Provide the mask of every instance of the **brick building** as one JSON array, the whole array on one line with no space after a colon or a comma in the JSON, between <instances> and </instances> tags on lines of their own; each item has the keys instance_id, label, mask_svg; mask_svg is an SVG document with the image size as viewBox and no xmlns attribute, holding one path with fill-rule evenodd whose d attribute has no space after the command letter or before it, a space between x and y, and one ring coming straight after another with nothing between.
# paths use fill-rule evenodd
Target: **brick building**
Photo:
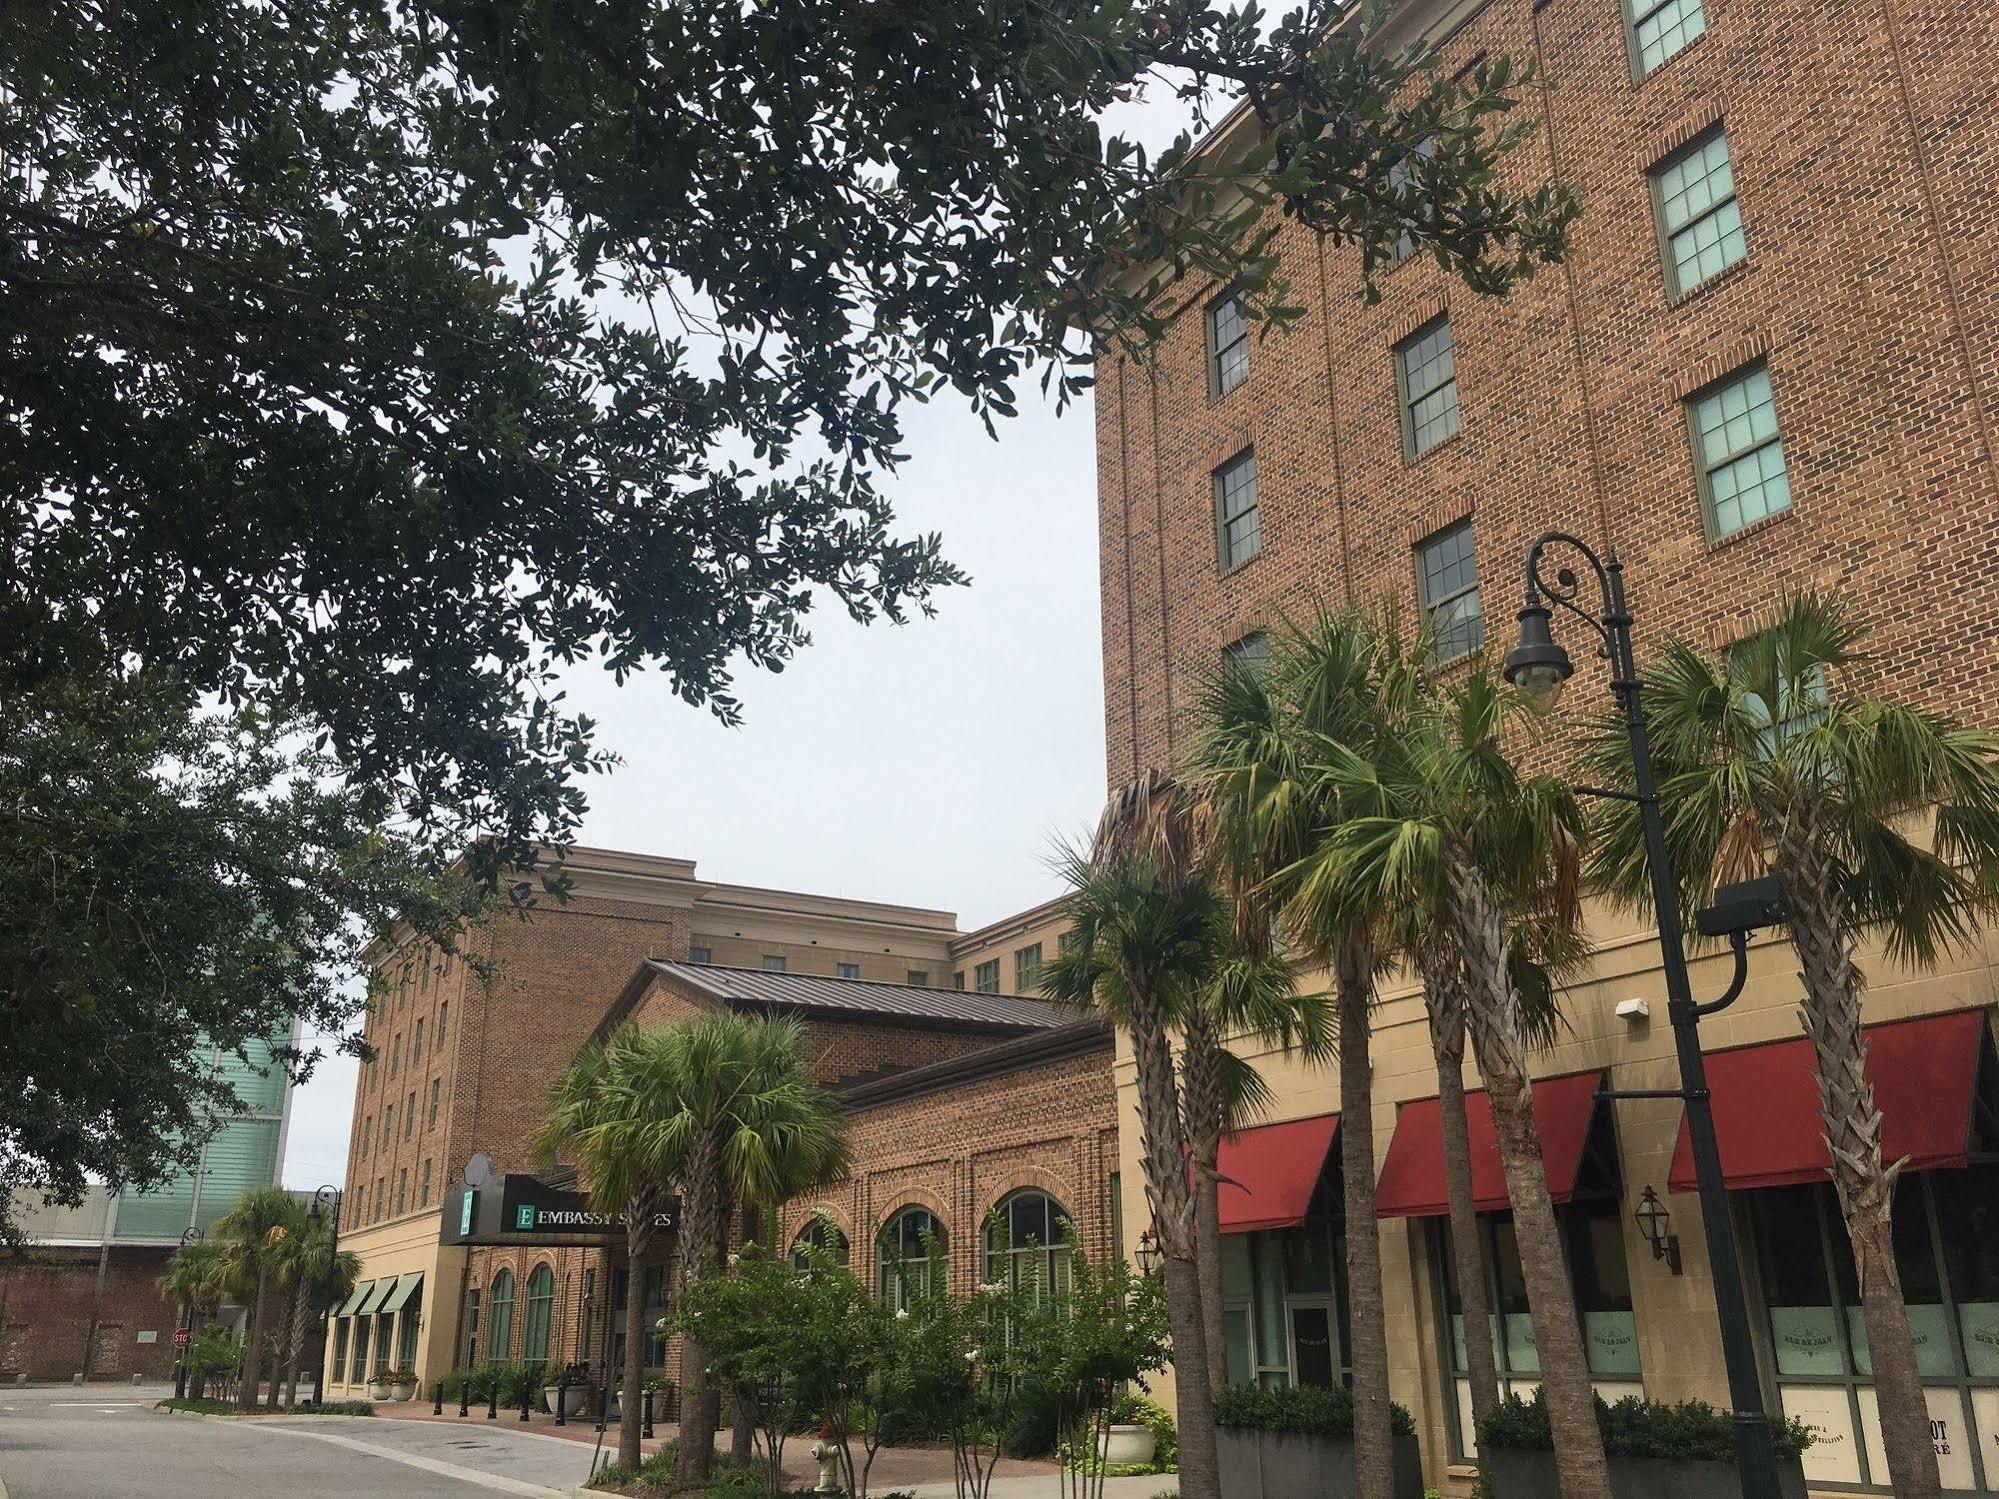
<instances>
[{"instance_id":1,"label":"brick building","mask_svg":"<svg viewBox=\"0 0 1999 1499\"><path fill-rule=\"evenodd\" d=\"M1622 556L1644 656L1670 632L1722 648L1789 586L1835 590L1876 622L1876 665L1900 693L1990 726L1999 659L1999 488L1991 441L1999 373L1999 139L1990 126L1999 34L1990 10L1956 1L1842 8L1769 0L1411 0L1382 41L1430 38L1447 73L1504 54L1533 63L1536 130L1507 168L1516 182L1569 184L1585 203L1572 256L1501 300L1475 297L1416 254L1386 273L1378 305L1360 302L1357 257L1287 223L1275 243L1301 318L1288 334L1246 334L1227 286L1187 280L1166 342L1145 362L1109 358L1097 371L1098 487L1109 782L1175 761L1196 676L1290 612L1384 601L1436 621L1446 657L1509 640L1529 540L1558 526ZM1592 1104L1598 1078L1628 1089L1676 1086L1653 933L1607 911L1594 919L1595 968L1564 997L1571 1029L1545 1059L1536 1099L1572 1153L1549 1166L1571 1228L1579 1296L1602 1389L1724 1401L1699 1209L1685 1174L1677 1103ZM1779 934L1763 934L1743 1000L1702 1027L1713 1073L1771 1403L1824 1428L1806 1463L1815 1490L1883 1492L1885 1471L1854 1305L1797 1037L1795 964ZM1999 1186L1990 1074L1993 950L1983 944L1927 975L1864 951L1880 1099L1891 1135L1941 1097L1950 1123L1904 1184L1905 1269L1947 1489L1999 1492L1999 1266L1991 1251ZM1374 1097L1395 1397L1416 1413L1430 1483L1463 1493L1471 1443L1440 1230L1433 1072L1416 985L1383 985ZM1276 1381L1338 1378L1341 1343L1336 1078L1264 1057L1277 1102L1272 1126L1233 1141L1234 1174L1246 1181L1302 1139L1327 1162L1317 1183L1236 1204L1227 1259L1232 1377ZM1485 1199L1507 1382L1535 1382L1502 1191ZM1657 1261L1630 1215L1645 1186L1666 1196L1686 1267ZM1583 660L1557 740L1606 697L1599 665ZM1139 1211L1130 1077L1120 1066L1127 1214ZM1237 150L1258 126L1244 110L1219 125L1208 149ZM1790 1152L1757 1180L1739 1166L1754 1139ZM1696 991L1723 989L1726 958L1696 963ZM1660 1020L1613 1014L1636 997Z\"/></svg>"},{"instance_id":2,"label":"brick building","mask_svg":"<svg viewBox=\"0 0 1999 1499\"><path fill-rule=\"evenodd\" d=\"M1008 1220L1071 1221L1089 1251L1114 1246L1116 1130L1110 1036L1031 997L1036 942L1060 941L1051 907L965 935L946 913L698 882L689 862L584 849L570 855L571 899L476 934L493 974L407 952L381 954L382 993L365 1031L378 1054L359 1080L342 1243L364 1257L361 1284L333 1318L326 1377L335 1395L360 1389L374 1370L408 1365L428 1384L456 1366L545 1360L620 1368L630 1276L614 1235L518 1231L497 1206L533 1195L543 1206L574 1189L573 1173L535 1161L531 1146L549 1086L586 1042L620 1025L660 1026L720 1011L800 1017L814 1076L839 1092L850 1119L853 1179L784 1215L786 1244L823 1209L864 1275L880 1224L938 1231L966 1284L988 1271L985 1224L996 1206ZM671 1286L663 1254L640 1275L638 1294L663 1312ZM677 1382L677 1349L649 1338L646 1363ZM980 966L1005 950L1005 993L987 985ZM946 974L971 973L971 987L944 987Z\"/></svg>"}]
</instances>

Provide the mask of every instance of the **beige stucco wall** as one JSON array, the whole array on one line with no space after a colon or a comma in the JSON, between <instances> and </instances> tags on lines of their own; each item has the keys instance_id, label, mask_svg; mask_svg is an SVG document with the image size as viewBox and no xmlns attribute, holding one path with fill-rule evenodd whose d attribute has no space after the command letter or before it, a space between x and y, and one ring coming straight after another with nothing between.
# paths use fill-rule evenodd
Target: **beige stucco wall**
<instances>
[{"instance_id":1,"label":"beige stucco wall","mask_svg":"<svg viewBox=\"0 0 1999 1499\"><path fill-rule=\"evenodd\" d=\"M427 1398L430 1386L452 1369L452 1345L466 1250L439 1244L439 1211L410 1215L341 1237L341 1248L354 1251L362 1261L361 1281L377 1281L419 1270L425 1275L420 1292L410 1303L420 1318L415 1365L421 1384L418 1398ZM333 1382L333 1337L327 1338L325 1375L328 1398L366 1398L366 1370L354 1377L350 1329L348 1380ZM398 1324L389 1333L394 1340Z\"/></svg>"}]
</instances>

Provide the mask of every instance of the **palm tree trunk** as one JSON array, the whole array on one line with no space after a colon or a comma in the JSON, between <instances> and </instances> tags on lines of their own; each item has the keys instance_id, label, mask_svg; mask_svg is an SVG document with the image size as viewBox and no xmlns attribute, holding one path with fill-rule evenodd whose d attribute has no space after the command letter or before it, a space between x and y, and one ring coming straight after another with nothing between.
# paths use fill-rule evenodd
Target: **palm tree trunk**
<instances>
[{"instance_id":1,"label":"palm tree trunk","mask_svg":"<svg viewBox=\"0 0 1999 1499\"><path fill-rule=\"evenodd\" d=\"M1493 1112L1549 1412L1562 1499L1611 1499L1608 1475L1587 1360L1536 1129L1517 994L1509 971L1504 923L1484 877L1467 849L1455 844L1447 852L1452 914L1467 975L1468 1026Z\"/></svg>"},{"instance_id":2,"label":"palm tree trunk","mask_svg":"<svg viewBox=\"0 0 1999 1499\"><path fill-rule=\"evenodd\" d=\"M731 1436L731 1464L737 1466L748 1466L754 1457L755 1415L748 1402L739 1399ZM761 1234L761 1216L755 1204L745 1204L743 1211L743 1234L745 1241L756 1240ZM717 1246L717 1259L725 1264L728 1251L726 1236L728 1213L723 1215L723 1232Z\"/></svg>"},{"instance_id":3,"label":"palm tree trunk","mask_svg":"<svg viewBox=\"0 0 1999 1499\"><path fill-rule=\"evenodd\" d=\"M1374 994L1371 945L1364 935L1348 939L1337 953L1336 978L1339 1013L1340 1135L1343 1178L1350 1351L1353 1365L1355 1493L1358 1499L1388 1499L1393 1490L1393 1451L1383 1276L1376 1202L1370 1031Z\"/></svg>"},{"instance_id":4,"label":"palm tree trunk","mask_svg":"<svg viewBox=\"0 0 1999 1499\"><path fill-rule=\"evenodd\" d=\"M1443 1167L1449 1211L1449 1233L1463 1321L1466 1361L1475 1429L1496 1409L1499 1399L1492 1322L1472 1183L1463 1066L1466 1035L1465 990L1457 946L1445 933L1420 945L1418 955L1426 987L1426 1008L1438 1079Z\"/></svg>"},{"instance_id":5,"label":"palm tree trunk","mask_svg":"<svg viewBox=\"0 0 1999 1499\"><path fill-rule=\"evenodd\" d=\"M253 1302L248 1320L244 1364L244 1375L239 1385L236 1402L239 1409L249 1411L255 1408L261 1368L265 1297L268 1289L268 1272L261 1270L257 1274Z\"/></svg>"},{"instance_id":6,"label":"palm tree trunk","mask_svg":"<svg viewBox=\"0 0 1999 1499\"><path fill-rule=\"evenodd\" d=\"M1221 1042L1208 1015L1197 1006L1184 1023L1181 1070L1194 1194L1194 1249L1211 1391L1220 1389L1227 1379L1220 1240L1218 1154L1224 1119L1220 1057Z\"/></svg>"},{"instance_id":7,"label":"palm tree trunk","mask_svg":"<svg viewBox=\"0 0 1999 1499\"><path fill-rule=\"evenodd\" d=\"M1180 1436L1180 1492L1184 1499L1219 1499L1219 1473L1205 1331L1195 1253L1193 1194L1189 1178L1187 1141L1170 1039L1150 1002L1134 1002L1128 1026L1133 1045L1141 1128L1141 1160L1154 1229L1163 1250L1176 1382L1176 1413Z\"/></svg>"},{"instance_id":8,"label":"palm tree trunk","mask_svg":"<svg viewBox=\"0 0 1999 1499\"><path fill-rule=\"evenodd\" d=\"M281 1402L289 1361L289 1332L294 1315L294 1300L297 1294L296 1289L288 1290L281 1299L278 1314L278 1330L274 1341L275 1349L271 1382L265 1398L266 1409L276 1409Z\"/></svg>"},{"instance_id":9,"label":"palm tree trunk","mask_svg":"<svg viewBox=\"0 0 1999 1499\"><path fill-rule=\"evenodd\" d=\"M1897 1499L1934 1499L1942 1489L1927 1408L1893 1246L1892 1203L1901 1163L1883 1164L1880 1117L1865 1070L1866 1045L1861 1026L1860 982L1843 908L1807 814L1792 817L1778 845L1777 864L1792 913L1790 930L1805 996L1800 1012L1816 1058L1823 1130L1831 1151L1831 1173L1853 1251L1881 1420L1883 1445Z\"/></svg>"},{"instance_id":10,"label":"palm tree trunk","mask_svg":"<svg viewBox=\"0 0 1999 1499\"><path fill-rule=\"evenodd\" d=\"M694 1153L682 1185L683 1220L678 1241L682 1295L702 1280L707 1272L720 1232L720 1221L724 1209L720 1163L712 1143ZM719 1393L706 1368L706 1358L697 1340L683 1330L682 1357L683 1390L679 1439L679 1475L686 1483L705 1481L712 1466L715 1434L719 1423Z\"/></svg>"},{"instance_id":11,"label":"palm tree trunk","mask_svg":"<svg viewBox=\"0 0 1999 1499\"><path fill-rule=\"evenodd\" d=\"M619 1460L629 1471L642 1462L642 1446L645 1321L644 1289L645 1259L651 1237L649 1205L646 1210L627 1212L627 1280L624 1315L625 1345L620 1390Z\"/></svg>"}]
</instances>

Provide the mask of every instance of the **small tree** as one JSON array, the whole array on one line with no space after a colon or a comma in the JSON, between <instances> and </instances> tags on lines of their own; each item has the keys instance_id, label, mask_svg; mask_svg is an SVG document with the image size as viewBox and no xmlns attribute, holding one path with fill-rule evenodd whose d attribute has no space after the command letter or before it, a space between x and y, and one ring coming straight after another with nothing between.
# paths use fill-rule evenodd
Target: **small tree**
<instances>
[{"instance_id":1,"label":"small tree","mask_svg":"<svg viewBox=\"0 0 1999 1499\"><path fill-rule=\"evenodd\" d=\"M286 1249L286 1241L304 1230L307 1211L283 1188L273 1186L253 1188L243 1193L234 1208L215 1223L217 1233L231 1241L229 1251L250 1297L245 1375L236 1397L240 1408L248 1410L255 1406L266 1339L265 1304L270 1286L278 1274Z\"/></svg>"}]
</instances>

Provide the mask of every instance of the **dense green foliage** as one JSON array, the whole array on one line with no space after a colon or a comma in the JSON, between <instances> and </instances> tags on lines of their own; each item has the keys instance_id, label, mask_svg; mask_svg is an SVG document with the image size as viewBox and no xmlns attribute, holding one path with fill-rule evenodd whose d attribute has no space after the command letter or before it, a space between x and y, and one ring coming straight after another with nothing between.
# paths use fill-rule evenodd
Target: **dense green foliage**
<instances>
[{"instance_id":1,"label":"dense green foliage","mask_svg":"<svg viewBox=\"0 0 1999 1499\"><path fill-rule=\"evenodd\" d=\"M1245 1384L1229 1384L1217 1394L1215 1401L1216 1424L1225 1429L1248 1429L1348 1438L1353 1434L1354 1408L1352 1394L1344 1385L1267 1388ZM1414 1435L1415 1427L1410 1413L1399 1404L1391 1405L1391 1427L1397 1435Z\"/></svg>"},{"instance_id":2,"label":"dense green foliage","mask_svg":"<svg viewBox=\"0 0 1999 1499\"><path fill-rule=\"evenodd\" d=\"M1597 1416L1607 1455L1734 1463L1735 1455L1732 1423L1728 1416L1698 1399L1674 1404L1627 1396L1612 1404L1596 1399ZM1478 1431L1481 1447L1553 1450L1546 1402L1539 1390L1530 1401L1509 1393ZM1799 1421L1772 1416L1773 1435L1779 1455L1790 1459L1802 1453L1813 1441L1813 1429Z\"/></svg>"},{"instance_id":3,"label":"dense green foliage","mask_svg":"<svg viewBox=\"0 0 1999 1499\"><path fill-rule=\"evenodd\" d=\"M1144 339L1175 269L1240 277L1259 317L1290 315L1263 238L1286 214L1356 247L1364 279L1392 261L1402 235L1479 290L1499 292L1564 246L1575 205L1566 195L1505 185L1499 169L1532 122L1510 118L1522 80L1504 57L1448 77L1417 51L1372 45L1372 13L1312 0L1279 23L1207 0L1048 6L1033 0L780 1L718 8L617 0L586 7L332 0L163 7L83 2L13 8L0 38L0 600L0 693L126 661L175 664L202 691L297 701L375 800L440 831L486 833L481 872L491 876L574 824L591 729L548 690L565 664L594 660L618 676L657 666L680 696L734 718L733 666L779 667L807 641L806 616L822 594L857 619L902 618L960 579L933 537L899 538L878 479L900 460L902 405L947 387L988 420L1013 413L1025 377L1067 396L1087 382L1088 329ZM1248 95L1267 139L1232 159L1147 154L1102 121L1138 87L1196 95L1209 86Z\"/></svg>"},{"instance_id":4,"label":"dense green foliage","mask_svg":"<svg viewBox=\"0 0 1999 1499\"><path fill-rule=\"evenodd\" d=\"M449 886L417 844L370 825L359 796L338 786L331 761L297 742L294 721L264 713L195 713L180 681L158 673L48 682L0 702L0 1002L8 1018L8 1043L0 1052L0 1231L14 1192L26 1188L73 1205L89 1179L147 1188L194 1164L214 1114L239 1111L238 1100L210 1068L211 1046L263 1066L266 1037L339 1035L361 1008L360 950L402 912L421 929L449 931L471 905L439 894ZM320 1043L281 1046L274 1063L303 1081L323 1053Z\"/></svg>"},{"instance_id":5,"label":"dense green foliage","mask_svg":"<svg viewBox=\"0 0 1999 1499\"><path fill-rule=\"evenodd\" d=\"M277 1412L290 1415L311 1414L346 1416L371 1416L375 1414L374 1404L363 1399L279 1407ZM233 1416L247 1414L230 1403L209 1399L176 1399L170 1398L156 1403L156 1409L185 1411L199 1414ZM270 1414L261 1408L252 1414Z\"/></svg>"}]
</instances>

